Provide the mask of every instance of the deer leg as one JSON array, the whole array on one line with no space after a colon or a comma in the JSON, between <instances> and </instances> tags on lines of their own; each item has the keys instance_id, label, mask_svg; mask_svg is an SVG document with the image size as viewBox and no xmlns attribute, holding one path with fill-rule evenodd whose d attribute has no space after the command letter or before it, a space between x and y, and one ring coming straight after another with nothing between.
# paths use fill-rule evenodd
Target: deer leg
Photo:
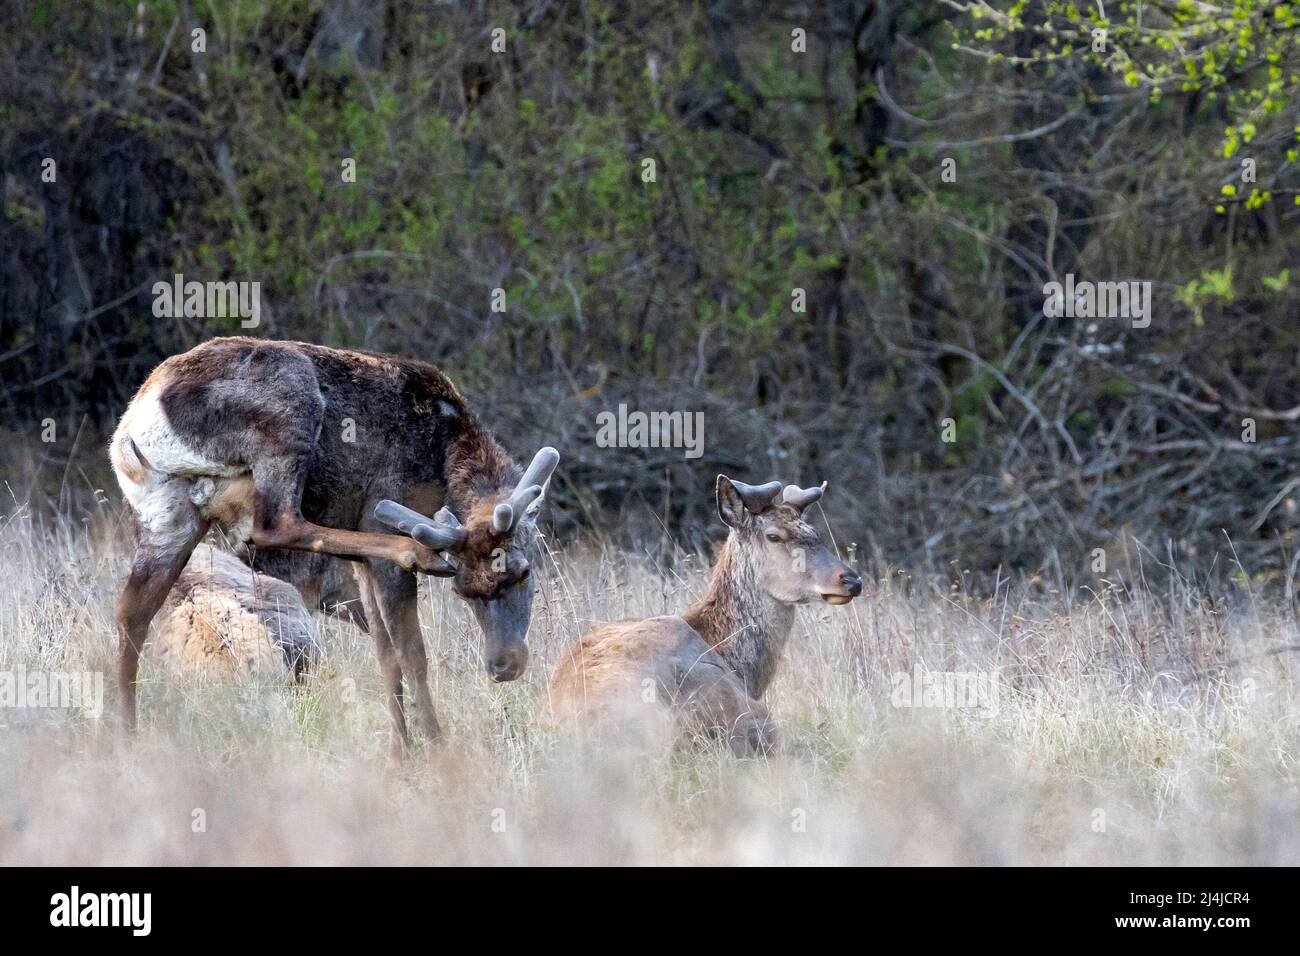
<instances>
[{"instance_id":1,"label":"deer leg","mask_svg":"<svg viewBox=\"0 0 1300 956\"><path fill-rule=\"evenodd\" d=\"M368 567L357 566L356 576L369 629L375 644L385 691L392 733L392 753L395 759L402 759L408 750L410 739L404 713L402 673L395 646L382 617L374 575Z\"/></svg>"},{"instance_id":2,"label":"deer leg","mask_svg":"<svg viewBox=\"0 0 1300 956\"><path fill-rule=\"evenodd\" d=\"M185 566L194 548L206 532L208 523L200 520L192 506L173 516L165 532L141 528L137 534L136 551L129 576L118 601L116 616L118 632L118 678L122 696L123 726L132 731L137 723L136 686L139 658L147 639L150 622L161 607L175 581Z\"/></svg>"},{"instance_id":3,"label":"deer leg","mask_svg":"<svg viewBox=\"0 0 1300 956\"><path fill-rule=\"evenodd\" d=\"M267 527L253 527L252 543L259 548L284 549L310 551L352 560L379 559L391 561L404 570L430 572L441 564L437 553L406 536L327 528L310 522L295 514L283 514Z\"/></svg>"},{"instance_id":4,"label":"deer leg","mask_svg":"<svg viewBox=\"0 0 1300 956\"><path fill-rule=\"evenodd\" d=\"M371 571L376 580L379 609L386 629L395 648L402 672L413 699L415 717L427 738L438 741L442 734L434 706L428 682L426 652L418 620L417 581L413 574L388 565L372 565Z\"/></svg>"},{"instance_id":5,"label":"deer leg","mask_svg":"<svg viewBox=\"0 0 1300 956\"><path fill-rule=\"evenodd\" d=\"M689 733L724 740L737 756L769 755L775 750L777 743L776 730L764 705L750 697L737 679L710 662L699 661L680 679L674 694L674 709L682 726Z\"/></svg>"},{"instance_id":6,"label":"deer leg","mask_svg":"<svg viewBox=\"0 0 1300 956\"><path fill-rule=\"evenodd\" d=\"M255 500L251 541L258 548L302 550L354 560L379 559L394 562L404 570L429 572L442 564L438 554L408 536L327 528L310 522L302 516L300 508L307 461L304 454L295 459L272 459L260 461L253 469Z\"/></svg>"}]
</instances>

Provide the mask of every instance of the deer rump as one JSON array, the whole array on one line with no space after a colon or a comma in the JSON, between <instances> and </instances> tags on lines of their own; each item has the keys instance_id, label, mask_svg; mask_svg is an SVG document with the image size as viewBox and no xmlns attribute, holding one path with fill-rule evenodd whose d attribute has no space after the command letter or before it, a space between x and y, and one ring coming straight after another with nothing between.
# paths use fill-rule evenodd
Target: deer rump
<instances>
[{"instance_id":1,"label":"deer rump","mask_svg":"<svg viewBox=\"0 0 1300 956\"><path fill-rule=\"evenodd\" d=\"M297 590L289 583L253 570L233 555L204 542L197 546L154 622L153 645L159 661L171 671L190 676L227 678L257 674L278 674L298 678L320 659L321 642L317 626Z\"/></svg>"},{"instance_id":2,"label":"deer rump","mask_svg":"<svg viewBox=\"0 0 1300 956\"><path fill-rule=\"evenodd\" d=\"M750 697L739 679L680 615L611 623L587 634L565 651L550 682L551 715L558 724L579 723L626 740L640 735L655 737L666 734L679 741L702 738L723 740L739 756L769 752L775 745L775 730L764 705Z\"/></svg>"}]
</instances>

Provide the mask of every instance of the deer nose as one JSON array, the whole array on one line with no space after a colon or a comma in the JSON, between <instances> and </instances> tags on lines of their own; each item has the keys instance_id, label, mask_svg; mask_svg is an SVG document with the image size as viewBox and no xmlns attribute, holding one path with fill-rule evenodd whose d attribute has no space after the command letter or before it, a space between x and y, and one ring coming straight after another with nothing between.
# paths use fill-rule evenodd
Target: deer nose
<instances>
[{"instance_id":1,"label":"deer nose","mask_svg":"<svg viewBox=\"0 0 1300 956\"><path fill-rule=\"evenodd\" d=\"M841 573L841 585L851 597L858 597L862 592L863 582L861 577L857 573L850 570L846 570Z\"/></svg>"},{"instance_id":2,"label":"deer nose","mask_svg":"<svg viewBox=\"0 0 1300 956\"><path fill-rule=\"evenodd\" d=\"M490 676L497 682L513 681L519 674L519 666L513 658L501 658L491 662L489 666Z\"/></svg>"},{"instance_id":3,"label":"deer nose","mask_svg":"<svg viewBox=\"0 0 1300 956\"><path fill-rule=\"evenodd\" d=\"M521 644L516 648L503 652L489 661L487 668L490 675L495 682L505 682L514 680L521 675L525 668L528 660L527 647Z\"/></svg>"}]
</instances>

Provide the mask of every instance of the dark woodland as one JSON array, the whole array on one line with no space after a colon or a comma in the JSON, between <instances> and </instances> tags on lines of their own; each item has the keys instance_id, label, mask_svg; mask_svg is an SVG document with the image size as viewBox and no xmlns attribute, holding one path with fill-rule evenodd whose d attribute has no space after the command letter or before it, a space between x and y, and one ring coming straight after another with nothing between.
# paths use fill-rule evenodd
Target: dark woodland
<instances>
[{"instance_id":1,"label":"dark woodland","mask_svg":"<svg viewBox=\"0 0 1300 956\"><path fill-rule=\"evenodd\" d=\"M693 545L709 536L715 475L832 486L826 504L842 540L881 566L944 568L1070 582L1088 574L1097 548L1130 571L1246 575L1290 587L1300 518L1300 234L1299 6L1261 0L1220 4L841 0L814 3L418 2L411 0L142 0L5 0L0 25L0 471L18 502L115 493L103 445L124 405L157 361L216 335L245 334L399 353L441 365L517 457L548 443L563 452L549 516L557 535L599 534ZM622 403L633 409L704 412L704 454L688 460L679 448L598 448L595 416ZM153 285L180 273L188 279L261 283L261 325L249 331L237 316L157 318ZM1048 314L1044 286L1064 279L1151 284L1150 322Z\"/></svg>"}]
</instances>

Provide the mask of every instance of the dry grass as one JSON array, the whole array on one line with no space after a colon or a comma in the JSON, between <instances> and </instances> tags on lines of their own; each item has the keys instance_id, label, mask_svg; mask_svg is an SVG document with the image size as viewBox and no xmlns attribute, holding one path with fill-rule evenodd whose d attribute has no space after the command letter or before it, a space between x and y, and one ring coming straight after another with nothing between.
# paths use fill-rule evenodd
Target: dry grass
<instances>
[{"instance_id":1,"label":"dry grass","mask_svg":"<svg viewBox=\"0 0 1300 956\"><path fill-rule=\"evenodd\" d=\"M1217 607L1179 583L1158 594L1142 588L1078 592L1070 599L1021 584L984 599L896 574L847 608L804 608L768 702L782 729L785 751L773 760L738 760L709 745L651 754L590 748L538 727L549 669L563 645L607 619L681 610L704 583L698 558L670 573L635 555L580 549L544 559L526 679L493 686L481 672L478 638L467 615L438 581L424 585L421 610L448 744L397 767L385 758L388 730L369 638L346 625L325 622L326 658L305 687L295 690L269 679L218 684L168 679L146 653L140 735L128 741L114 731L112 607L125 563L124 533L108 511L42 525L21 508L0 522L0 669L104 672L107 716L97 721L76 710L0 708L0 863L78 864L733 863L1039 864L1044 863L1300 864L1300 818L1295 616L1239 592ZM894 707L889 676L916 668L989 675L997 688L996 710Z\"/></svg>"}]
</instances>

